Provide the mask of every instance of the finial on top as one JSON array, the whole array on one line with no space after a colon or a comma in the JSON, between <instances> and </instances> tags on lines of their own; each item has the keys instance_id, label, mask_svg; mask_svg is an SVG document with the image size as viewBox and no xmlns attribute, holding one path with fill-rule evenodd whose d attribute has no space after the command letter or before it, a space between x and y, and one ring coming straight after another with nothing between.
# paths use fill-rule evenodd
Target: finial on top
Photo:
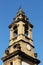
<instances>
[{"instance_id":1,"label":"finial on top","mask_svg":"<svg viewBox=\"0 0 43 65\"><path fill-rule=\"evenodd\" d=\"M18 10L22 10L22 9L21 5Z\"/></svg>"},{"instance_id":2,"label":"finial on top","mask_svg":"<svg viewBox=\"0 0 43 65\"><path fill-rule=\"evenodd\" d=\"M21 6L18 10L17 14L19 14L20 13L25 14L23 11L22 7Z\"/></svg>"}]
</instances>

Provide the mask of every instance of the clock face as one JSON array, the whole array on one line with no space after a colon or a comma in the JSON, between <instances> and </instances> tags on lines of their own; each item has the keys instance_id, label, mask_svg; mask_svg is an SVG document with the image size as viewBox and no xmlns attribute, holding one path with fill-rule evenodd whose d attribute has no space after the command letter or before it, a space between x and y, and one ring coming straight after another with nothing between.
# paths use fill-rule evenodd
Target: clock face
<instances>
[{"instance_id":1,"label":"clock face","mask_svg":"<svg viewBox=\"0 0 43 65\"><path fill-rule=\"evenodd\" d=\"M27 45L27 49L30 50L31 50L31 47L28 43Z\"/></svg>"}]
</instances>

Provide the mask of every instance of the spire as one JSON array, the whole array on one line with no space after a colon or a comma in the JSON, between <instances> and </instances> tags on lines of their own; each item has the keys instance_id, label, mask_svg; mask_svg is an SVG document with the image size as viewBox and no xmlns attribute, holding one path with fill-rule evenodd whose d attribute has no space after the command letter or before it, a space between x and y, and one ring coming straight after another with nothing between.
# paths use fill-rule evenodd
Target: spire
<instances>
[{"instance_id":1,"label":"spire","mask_svg":"<svg viewBox=\"0 0 43 65\"><path fill-rule=\"evenodd\" d=\"M29 20L25 14L25 13L21 7L20 7L15 18L13 18L14 21L18 21L18 19L21 20L25 20L25 21Z\"/></svg>"},{"instance_id":2,"label":"spire","mask_svg":"<svg viewBox=\"0 0 43 65\"><path fill-rule=\"evenodd\" d=\"M22 11L24 10L20 7L17 13L18 14L26 14Z\"/></svg>"},{"instance_id":3,"label":"spire","mask_svg":"<svg viewBox=\"0 0 43 65\"><path fill-rule=\"evenodd\" d=\"M9 29L12 25L13 24L21 21L25 23L25 24L29 24L33 29L33 25L29 22L29 17L28 19L26 15L25 14L25 13L21 7L20 7L18 11L16 16L13 18L13 22L12 23L9 27Z\"/></svg>"}]
</instances>

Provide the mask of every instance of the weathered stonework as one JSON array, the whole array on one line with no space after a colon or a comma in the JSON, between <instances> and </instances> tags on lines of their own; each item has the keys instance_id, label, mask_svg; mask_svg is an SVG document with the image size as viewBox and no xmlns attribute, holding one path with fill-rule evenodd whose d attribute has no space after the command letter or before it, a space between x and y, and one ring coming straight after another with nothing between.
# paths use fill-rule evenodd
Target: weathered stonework
<instances>
[{"instance_id":1,"label":"weathered stonework","mask_svg":"<svg viewBox=\"0 0 43 65\"><path fill-rule=\"evenodd\" d=\"M34 51L34 47L32 37L32 31L33 25L29 22L28 18L27 18L22 10L23 9L20 9L17 14L13 21L13 23L9 25L10 33L10 41L8 42L10 42L8 47L5 52L2 58L3 62L3 65L22 65L22 62L25 62L29 65L38 65L40 62L41 61L37 59L35 54Z\"/></svg>"}]
</instances>

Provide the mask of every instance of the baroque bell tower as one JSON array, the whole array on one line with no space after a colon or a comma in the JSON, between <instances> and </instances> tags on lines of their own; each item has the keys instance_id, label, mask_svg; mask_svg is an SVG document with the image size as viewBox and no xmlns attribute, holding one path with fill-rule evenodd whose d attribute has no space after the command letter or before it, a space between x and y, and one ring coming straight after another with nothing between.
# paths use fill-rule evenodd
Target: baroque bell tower
<instances>
[{"instance_id":1,"label":"baroque bell tower","mask_svg":"<svg viewBox=\"0 0 43 65\"><path fill-rule=\"evenodd\" d=\"M38 65L40 62L41 61L37 59L37 55L38 54L34 53L34 47L32 37L32 32L33 26L29 21L29 20L25 14L22 9L19 9L18 13L17 14L13 20L13 22L9 25L10 33L10 42L8 48L6 49L4 54L2 58L3 64L4 65Z\"/></svg>"}]
</instances>

